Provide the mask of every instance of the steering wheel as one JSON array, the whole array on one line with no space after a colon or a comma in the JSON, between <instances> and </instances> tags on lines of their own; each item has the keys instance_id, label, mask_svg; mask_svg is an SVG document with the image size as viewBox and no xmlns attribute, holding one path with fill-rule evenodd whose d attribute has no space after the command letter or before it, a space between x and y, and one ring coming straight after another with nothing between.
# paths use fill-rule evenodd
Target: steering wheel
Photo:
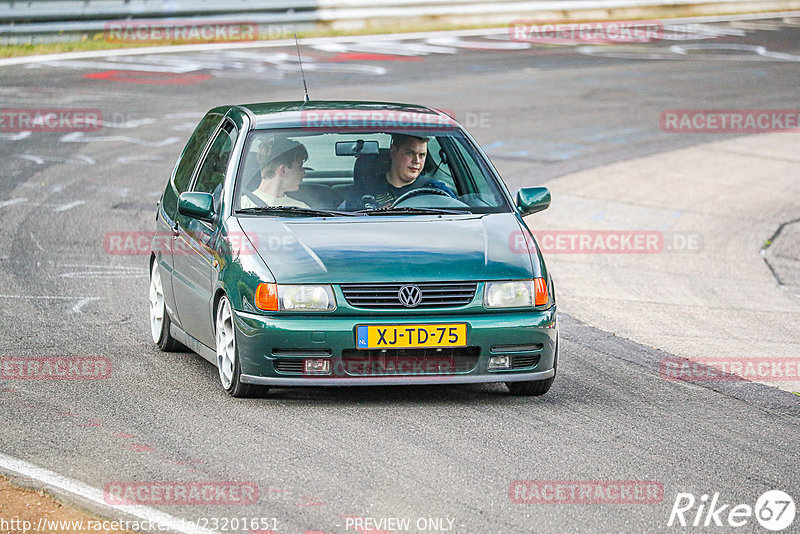
<instances>
[{"instance_id":1,"label":"steering wheel","mask_svg":"<svg viewBox=\"0 0 800 534\"><path fill-rule=\"evenodd\" d=\"M420 187L422 188L413 189L403 194L394 201L390 206L393 208L402 202L411 198L422 195L436 195L445 196L449 198L454 198L451 194L441 189L434 187Z\"/></svg>"}]
</instances>

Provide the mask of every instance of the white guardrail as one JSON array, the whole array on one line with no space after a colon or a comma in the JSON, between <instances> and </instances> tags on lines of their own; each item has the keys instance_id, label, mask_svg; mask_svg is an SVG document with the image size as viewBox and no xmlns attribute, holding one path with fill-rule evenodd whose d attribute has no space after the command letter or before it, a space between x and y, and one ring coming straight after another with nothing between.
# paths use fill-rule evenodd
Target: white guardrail
<instances>
[{"instance_id":1,"label":"white guardrail","mask_svg":"<svg viewBox=\"0 0 800 534\"><path fill-rule=\"evenodd\" d=\"M24 42L34 40L32 36L74 38L76 34L96 34L107 29L110 21L179 19L183 23L224 22L229 21L244 22L259 25L263 37L270 37L264 28L273 25L283 25L284 30L304 31L311 29L346 30L383 27L412 28L414 24L429 22L451 25L504 25L515 19L525 18L543 20L567 19L642 18L672 10L670 14L686 16L706 14L790 10L800 8L800 0L501 0L494 2L482 0L203 0L0 0L0 37L4 42L14 37L29 37Z\"/></svg>"}]
</instances>

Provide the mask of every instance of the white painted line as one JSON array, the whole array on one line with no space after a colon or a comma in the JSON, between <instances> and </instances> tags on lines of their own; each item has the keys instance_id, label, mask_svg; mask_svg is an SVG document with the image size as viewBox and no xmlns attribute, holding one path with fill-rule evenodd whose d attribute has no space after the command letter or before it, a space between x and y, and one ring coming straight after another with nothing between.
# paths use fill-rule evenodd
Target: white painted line
<instances>
[{"instance_id":1,"label":"white painted line","mask_svg":"<svg viewBox=\"0 0 800 534\"><path fill-rule=\"evenodd\" d=\"M150 271L146 268L121 266L113 265L91 265L69 264L64 264L59 267L78 268L89 269L77 272L66 272L61 274L60 277L65 278L81 278L104 279L124 279L143 278L148 277Z\"/></svg>"},{"instance_id":2,"label":"white painted line","mask_svg":"<svg viewBox=\"0 0 800 534\"><path fill-rule=\"evenodd\" d=\"M212 534L216 531L200 528L185 520L146 506L138 505L114 505L106 503L102 491L86 484L16 458L0 453L0 466L3 470L17 474L44 484L49 487L57 489L77 496L114 511L126 514L150 523L154 530L165 528L174 532L189 534Z\"/></svg>"},{"instance_id":3,"label":"white painted line","mask_svg":"<svg viewBox=\"0 0 800 534\"><path fill-rule=\"evenodd\" d=\"M294 46L294 39L264 41L178 45L75 52L16 57L0 59L0 67L7 66L79 59L116 57L155 54L259 48L268 48ZM299 40L300 44L309 45L335 43L353 43L375 41L424 39L435 37L466 36L464 37L487 36L509 33L506 27L466 30L440 31L329 37L305 38ZM669 19L661 19L662 23L695 22L725 22L741 20L756 20L800 16L799 11L788 11L786 12L762 13L721 16L693 17ZM558 2L558 10L567 9L564 2Z\"/></svg>"},{"instance_id":4,"label":"white painted line","mask_svg":"<svg viewBox=\"0 0 800 534\"><path fill-rule=\"evenodd\" d=\"M44 159L40 157L35 155L23 154L16 154L18 155L14 155L14 157L31 161L39 165L43 165L44 163Z\"/></svg>"},{"instance_id":5,"label":"white painted line","mask_svg":"<svg viewBox=\"0 0 800 534\"><path fill-rule=\"evenodd\" d=\"M16 133L0 133L0 139L9 140L15 141L25 139L32 135L32 131L24 131Z\"/></svg>"},{"instance_id":6,"label":"white painted line","mask_svg":"<svg viewBox=\"0 0 800 534\"><path fill-rule=\"evenodd\" d=\"M123 122L118 123L113 120L109 121L100 121L101 126L111 128L126 129L137 128L143 125L148 125L156 122L156 119L152 118L144 118L142 119L134 120L130 120Z\"/></svg>"},{"instance_id":7,"label":"white painted line","mask_svg":"<svg viewBox=\"0 0 800 534\"><path fill-rule=\"evenodd\" d=\"M79 200L80 201L75 201L61 206L53 210L55 212L62 212L67 211L75 207L82 205L86 203L85 201Z\"/></svg>"},{"instance_id":8,"label":"white painted line","mask_svg":"<svg viewBox=\"0 0 800 534\"><path fill-rule=\"evenodd\" d=\"M0 299L32 299L55 300L75 300L79 299L102 300L100 297L91 297L69 296L33 295L18 295L0 294Z\"/></svg>"},{"instance_id":9,"label":"white painted line","mask_svg":"<svg viewBox=\"0 0 800 534\"><path fill-rule=\"evenodd\" d=\"M14 198L16 199L12 199L5 201L0 202L0 208L17 204L28 201L27 200L27 198Z\"/></svg>"},{"instance_id":10,"label":"white painted line","mask_svg":"<svg viewBox=\"0 0 800 534\"><path fill-rule=\"evenodd\" d=\"M115 161L122 164L141 164L151 162L160 162L164 160L164 158L158 156L152 155L136 155L132 156L118 156Z\"/></svg>"},{"instance_id":11,"label":"white painted line","mask_svg":"<svg viewBox=\"0 0 800 534\"><path fill-rule=\"evenodd\" d=\"M181 138L175 137L171 137L158 141L147 141L125 136L87 136L82 132L74 132L63 135L59 140L64 143L77 142L123 142L135 144L142 146L153 147L163 147L181 141Z\"/></svg>"}]
</instances>

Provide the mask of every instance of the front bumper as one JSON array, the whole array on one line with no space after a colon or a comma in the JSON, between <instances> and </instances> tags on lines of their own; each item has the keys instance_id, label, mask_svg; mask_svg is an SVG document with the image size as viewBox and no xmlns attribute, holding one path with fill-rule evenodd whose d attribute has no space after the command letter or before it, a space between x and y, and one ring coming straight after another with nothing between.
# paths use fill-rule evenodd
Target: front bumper
<instances>
[{"instance_id":1,"label":"front bumper","mask_svg":"<svg viewBox=\"0 0 800 534\"><path fill-rule=\"evenodd\" d=\"M278 386L344 386L367 385L452 384L528 381L544 380L555 376L554 366L558 333L556 307L541 311L488 311L484 314L355 316L345 315L311 316L291 315L270 316L234 311L235 327L242 377L244 383ZM434 349L382 351L356 351L356 327L360 325L439 324L466 323L468 348L438 351ZM330 375L304 375L302 362L309 358L330 360ZM489 359L494 356L508 356L517 368L489 371ZM458 361L446 370L430 365L431 361Z\"/></svg>"}]
</instances>

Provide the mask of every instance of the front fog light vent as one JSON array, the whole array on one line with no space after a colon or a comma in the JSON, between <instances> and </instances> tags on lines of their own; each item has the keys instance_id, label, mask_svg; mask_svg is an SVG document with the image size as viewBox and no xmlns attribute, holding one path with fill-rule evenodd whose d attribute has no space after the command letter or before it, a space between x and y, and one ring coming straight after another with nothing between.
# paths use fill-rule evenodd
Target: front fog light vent
<instances>
[{"instance_id":1,"label":"front fog light vent","mask_svg":"<svg viewBox=\"0 0 800 534\"><path fill-rule=\"evenodd\" d=\"M317 375L328 375L331 371L331 363L330 359L304 359L304 374Z\"/></svg>"},{"instance_id":2,"label":"front fog light vent","mask_svg":"<svg viewBox=\"0 0 800 534\"><path fill-rule=\"evenodd\" d=\"M488 370L502 370L511 368L511 356L494 356L489 358Z\"/></svg>"}]
</instances>

